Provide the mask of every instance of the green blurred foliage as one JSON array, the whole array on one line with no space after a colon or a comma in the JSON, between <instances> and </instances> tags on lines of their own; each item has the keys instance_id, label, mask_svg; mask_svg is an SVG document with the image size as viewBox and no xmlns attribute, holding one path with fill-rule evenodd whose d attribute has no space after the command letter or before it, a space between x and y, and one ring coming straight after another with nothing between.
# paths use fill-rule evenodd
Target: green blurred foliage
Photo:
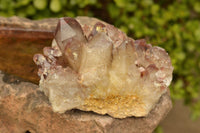
<instances>
[{"instance_id":1,"label":"green blurred foliage","mask_svg":"<svg viewBox=\"0 0 200 133\"><path fill-rule=\"evenodd\" d=\"M65 16L74 17L80 15L93 16L104 20L118 27L129 35L136 39L144 38L153 45L158 45L166 49L171 57L174 68L174 76L173 81L170 87L171 89L171 95L173 99L184 99L185 103L192 109L192 118L195 119L200 116L200 1L198 0L126 0L0 0L0 15L8 17L13 15L30 18L31 19L40 19L50 17L61 17Z\"/></svg>"},{"instance_id":2,"label":"green blurred foliage","mask_svg":"<svg viewBox=\"0 0 200 133\"><path fill-rule=\"evenodd\" d=\"M157 126L157 127L154 131L153 133L163 133L163 130L161 126Z\"/></svg>"}]
</instances>

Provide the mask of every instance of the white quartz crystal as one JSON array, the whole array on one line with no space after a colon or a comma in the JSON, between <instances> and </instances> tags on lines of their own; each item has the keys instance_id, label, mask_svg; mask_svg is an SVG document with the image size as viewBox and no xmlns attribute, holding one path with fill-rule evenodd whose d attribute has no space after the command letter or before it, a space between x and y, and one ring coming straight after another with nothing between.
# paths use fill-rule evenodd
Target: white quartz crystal
<instances>
[{"instance_id":1,"label":"white quartz crystal","mask_svg":"<svg viewBox=\"0 0 200 133\"><path fill-rule=\"evenodd\" d=\"M145 40L134 40L128 37L122 32L113 26L102 22L96 22L92 29L89 23L83 25L73 18L61 18L58 23L55 33L55 37L52 43L52 47L48 47L44 48L44 55L38 54L34 56L34 61L39 67L38 73L41 78L40 83L40 88L48 97L54 111L56 112L63 113L68 110L75 109L80 109L86 111L93 111L100 114L108 114L117 118L123 118L131 116L139 117L148 115L148 114L156 104L161 96L167 91L171 81L173 68L171 64L170 58L164 49L157 47L153 47L149 44L146 44ZM87 33L89 29L90 34Z\"/></svg>"}]
</instances>

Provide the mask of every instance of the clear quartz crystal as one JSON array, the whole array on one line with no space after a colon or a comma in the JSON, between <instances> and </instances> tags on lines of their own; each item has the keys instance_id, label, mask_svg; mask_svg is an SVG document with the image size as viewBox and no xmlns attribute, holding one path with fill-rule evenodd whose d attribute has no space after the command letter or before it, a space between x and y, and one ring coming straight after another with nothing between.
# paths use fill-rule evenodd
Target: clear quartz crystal
<instances>
[{"instance_id":1,"label":"clear quartz crystal","mask_svg":"<svg viewBox=\"0 0 200 133\"><path fill-rule=\"evenodd\" d=\"M117 118L123 118L131 116L139 117L148 115L159 99L166 92L171 81L173 68L169 57L165 50L159 47L152 47L151 44L146 44L145 40L134 40L126 36L123 32L111 25L98 21L95 24L92 29L87 29L87 27L91 27L90 23L85 23L83 24L72 18L61 18L58 23L55 33L55 37L52 43L52 47L46 47L43 51L44 55L38 54L34 55L34 61L39 67L38 75L41 77L40 84L40 88L48 97L54 111L61 113L74 108L86 111L93 111L100 114L108 114ZM89 30L91 34L87 34Z\"/></svg>"}]
</instances>

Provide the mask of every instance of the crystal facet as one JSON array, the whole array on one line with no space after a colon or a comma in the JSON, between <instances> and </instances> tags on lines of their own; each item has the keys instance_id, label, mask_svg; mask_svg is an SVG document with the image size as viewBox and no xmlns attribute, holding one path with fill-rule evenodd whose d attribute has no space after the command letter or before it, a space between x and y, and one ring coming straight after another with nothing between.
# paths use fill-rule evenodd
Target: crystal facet
<instances>
[{"instance_id":1,"label":"crystal facet","mask_svg":"<svg viewBox=\"0 0 200 133\"><path fill-rule=\"evenodd\" d=\"M151 44L146 44L145 40L134 40L126 36L123 32L111 25L98 21L90 30L86 27L91 27L89 23L83 25L73 18L61 18L58 23L55 33L55 37L52 43L52 47L47 47L43 49L44 55L38 54L34 55L34 61L39 67L38 73L41 78L40 83L40 88L48 97L54 111L62 113L68 110L76 108L86 111L93 111L100 114L108 114L117 118L124 118L130 116L135 116L137 117L149 115L148 114L158 101L161 96L166 92L171 81L173 68L169 57L165 50L159 47L152 47ZM91 32L88 34L88 30Z\"/></svg>"}]
</instances>

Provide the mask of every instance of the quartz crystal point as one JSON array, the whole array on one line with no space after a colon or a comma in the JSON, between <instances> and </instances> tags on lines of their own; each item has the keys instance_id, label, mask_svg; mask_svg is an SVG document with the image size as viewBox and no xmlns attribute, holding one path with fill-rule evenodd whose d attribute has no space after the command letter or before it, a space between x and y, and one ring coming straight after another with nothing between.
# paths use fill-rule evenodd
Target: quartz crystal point
<instances>
[{"instance_id":1,"label":"quartz crystal point","mask_svg":"<svg viewBox=\"0 0 200 133\"><path fill-rule=\"evenodd\" d=\"M100 21L92 26L88 23L84 24L79 23L76 19L65 17L67 18L60 18L55 33L55 37L52 43L52 47L46 47L43 49L44 55L38 54L34 55L34 61L39 67L38 75L40 76L40 88L48 97L54 111L56 112L63 113L68 110L74 109L78 109L86 111L93 111L100 114L108 114L117 118L123 118L131 116L141 117L146 116L154 107L162 95L167 91L171 81L173 68L169 57L165 50L159 47L152 47L151 44L146 44L145 40L134 40L126 36L124 33L113 26ZM92 27L91 30L87 28Z\"/></svg>"}]
</instances>

